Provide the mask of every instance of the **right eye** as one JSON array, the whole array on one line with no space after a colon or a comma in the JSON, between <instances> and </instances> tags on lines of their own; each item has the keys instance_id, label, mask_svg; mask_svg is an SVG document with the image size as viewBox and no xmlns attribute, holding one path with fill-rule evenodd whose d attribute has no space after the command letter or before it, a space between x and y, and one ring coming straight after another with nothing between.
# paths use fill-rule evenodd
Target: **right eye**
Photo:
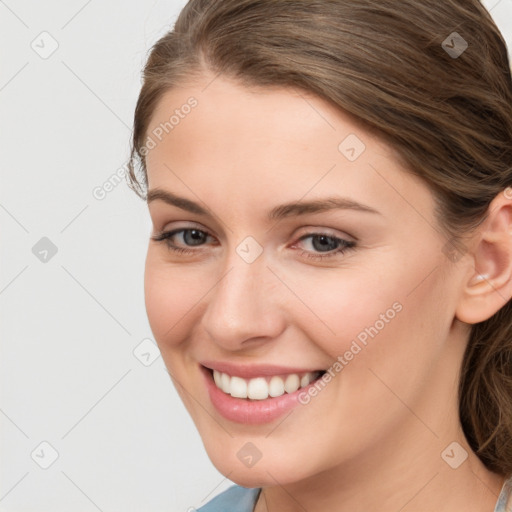
<instances>
[{"instance_id":1,"label":"right eye","mask_svg":"<svg viewBox=\"0 0 512 512\"><path fill-rule=\"evenodd\" d=\"M194 228L182 228L163 232L151 236L151 240L158 242L164 242L171 251L182 254L192 254L198 251L188 249L188 247L200 246L204 244L208 237L213 238L210 234L205 231ZM182 238L182 242L185 247L181 247L175 243L175 240L178 236Z\"/></svg>"}]
</instances>

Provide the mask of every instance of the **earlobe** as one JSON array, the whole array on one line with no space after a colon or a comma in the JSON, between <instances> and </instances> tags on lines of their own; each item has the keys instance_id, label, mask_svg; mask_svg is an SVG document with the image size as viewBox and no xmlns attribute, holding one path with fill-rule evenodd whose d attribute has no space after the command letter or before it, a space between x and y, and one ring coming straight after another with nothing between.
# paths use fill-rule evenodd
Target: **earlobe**
<instances>
[{"instance_id":1,"label":"earlobe","mask_svg":"<svg viewBox=\"0 0 512 512\"><path fill-rule=\"evenodd\" d=\"M456 312L456 317L461 321L471 324L482 322L491 317L509 301L512 295L512 199L509 194L500 193L490 204L487 217L475 234L475 243L471 252L472 260L467 279L463 286L462 292Z\"/></svg>"}]
</instances>

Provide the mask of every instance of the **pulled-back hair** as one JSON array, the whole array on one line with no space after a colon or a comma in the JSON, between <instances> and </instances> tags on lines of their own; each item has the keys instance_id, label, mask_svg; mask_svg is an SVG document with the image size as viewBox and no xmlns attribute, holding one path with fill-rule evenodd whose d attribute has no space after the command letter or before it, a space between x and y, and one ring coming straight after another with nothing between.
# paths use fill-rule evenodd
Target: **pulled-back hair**
<instances>
[{"instance_id":1,"label":"pulled-back hair","mask_svg":"<svg viewBox=\"0 0 512 512\"><path fill-rule=\"evenodd\" d=\"M207 71L234 79L243 86L289 87L313 93L354 117L393 148L404 167L421 178L430 187L436 202L436 214L440 227L456 254L464 250L463 238L480 224L486 216L490 202L512 182L512 80L505 42L489 14L478 0L438 0L426 2L411 0L190 0L182 11L173 29L153 46L144 70L143 83L135 112L129 180L133 189L144 198L147 185L145 140L151 117L163 95L170 89L190 82ZM471 447L489 469L503 475L512 475L512 305L510 301L491 318L472 327L460 374L459 411L463 430ZM454 251L448 250L446 256L453 258Z\"/></svg>"}]
</instances>

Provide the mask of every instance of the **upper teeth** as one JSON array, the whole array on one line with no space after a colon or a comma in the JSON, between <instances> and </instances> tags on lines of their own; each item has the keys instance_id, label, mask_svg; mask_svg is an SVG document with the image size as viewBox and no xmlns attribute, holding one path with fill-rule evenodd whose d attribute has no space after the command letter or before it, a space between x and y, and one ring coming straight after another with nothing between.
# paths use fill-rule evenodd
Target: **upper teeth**
<instances>
[{"instance_id":1,"label":"upper teeth","mask_svg":"<svg viewBox=\"0 0 512 512\"><path fill-rule=\"evenodd\" d=\"M290 374L283 378L279 376L266 377L260 377L249 379L244 379L240 377L228 375L213 369L213 375L215 383L218 388L236 398L247 398L255 400L263 400L269 397L278 397L285 393L292 393L314 381L318 377L320 372L310 372L301 375L297 374Z\"/></svg>"}]
</instances>

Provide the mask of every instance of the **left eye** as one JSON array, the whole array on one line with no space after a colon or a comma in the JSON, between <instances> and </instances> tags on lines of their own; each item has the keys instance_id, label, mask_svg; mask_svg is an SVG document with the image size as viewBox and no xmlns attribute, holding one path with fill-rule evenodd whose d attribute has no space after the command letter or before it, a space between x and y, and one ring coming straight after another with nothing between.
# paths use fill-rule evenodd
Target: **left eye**
<instances>
[{"instance_id":1,"label":"left eye","mask_svg":"<svg viewBox=\"0 0 512 512\"><path fill-rule=\"evenodd\" d=\"M324 233L311 233L303 236L297 241L300 242L310 238L310 245L315 252L301 250L301 254L309 258L314 258L318 259L327 258L346 252L347 250L355 247L355 242L349 241Z\"/></svg>"},{"instance_id":2,"label":"left eye","mask_svg":"<svg viewBox=\"0 0 512 512\"><path fill-rule=\"evenodd\" d=\"M309 238L312 246L315 251L324 252L334 250L338 248L341 243L346 242L339 238L331 236L324 234L309 234L300 238L299 241L304 240Z\"/></svg>"}]
</instances>

